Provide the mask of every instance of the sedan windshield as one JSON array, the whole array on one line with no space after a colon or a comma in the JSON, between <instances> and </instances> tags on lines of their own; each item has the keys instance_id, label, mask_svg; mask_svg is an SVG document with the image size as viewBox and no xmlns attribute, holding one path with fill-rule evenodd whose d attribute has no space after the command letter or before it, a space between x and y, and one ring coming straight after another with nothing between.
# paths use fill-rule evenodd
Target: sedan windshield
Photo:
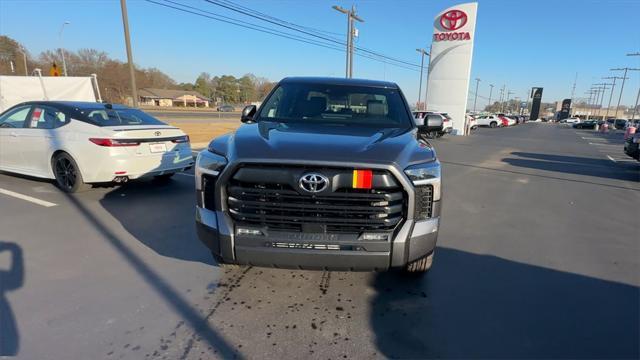
<instances>
[{"instance_id":1,"label":"sedan windshield","mask_svg":"<svg viewBox=\"0 0 640 360\"><path fill-rule=\"evenodd\" d=\"M86 116L88 121L98 126L110 126L133 125L166 125L166 124L142 111L135 109L114 109L101 108L97 109L86 109L81 112Z\"/></svg>"},{"instance_id":2,"label":"sedan windshield","mask_svg":"<svg viewBox=\"0 0 640 360\"><path fill-rule=\"evenodd\" d=\"M362 86L292 83L286 83L280 85L271 95L263 106L256 120L261 121L294 122L311 124L372 126L380 128L406 128L411 127L411 119L403 98L398 89Z\"/></svg>"}]
</instances>

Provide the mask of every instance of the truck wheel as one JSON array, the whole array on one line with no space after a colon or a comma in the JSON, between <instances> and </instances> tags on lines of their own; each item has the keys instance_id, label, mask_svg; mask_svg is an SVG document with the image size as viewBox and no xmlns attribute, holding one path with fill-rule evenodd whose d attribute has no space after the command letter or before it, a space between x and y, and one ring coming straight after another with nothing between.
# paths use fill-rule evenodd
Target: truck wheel
<instances>
[{"instance_id":1,"label":"truck wheel","mask_svg":"<svg viewBox=\"0 0 640 360\"><path fill-rule=\"evenodd\" d=\"M232 269L236 269L240 267L240 265L226 262L224 260L221 256L217 254L212 251L212 255L218 266L222 269L227 269L231 270Z\"/></svg>"},{"instance_id":2,"label":"truck wheel","mask_svg":"<svg viewBox=\"0 0 640 360\"><path fill-rule=\"evenodd\" d=\"M431 267L433 262L434 252L430 252L432 253L413 261L405 266L405 272L409 274L423 274L427 272Z\"/></svg>"},{"instance_id":3,"label":"truck wheel","mask_svg":"<svg viewBox=\"0 0 640 360\"><path fill-rule=\"evenodd\" d=\"M91 187L88 184L84 183L80 170L77 164L69 154L62 152L55 156L52 160L53 171L57 186L63 191L67 193L75 193L85 191Z\"/></svg>"},{"instance_id":4,"label":"truck wheel","mask_svg":"<svg viewBox=\"0 0 640 360\"><path fill-rule=\"evenodd\" d=\"M490 124L490 128L496 128L497 126L497 122L491 122Z\"/></svg>"}]
</instances>

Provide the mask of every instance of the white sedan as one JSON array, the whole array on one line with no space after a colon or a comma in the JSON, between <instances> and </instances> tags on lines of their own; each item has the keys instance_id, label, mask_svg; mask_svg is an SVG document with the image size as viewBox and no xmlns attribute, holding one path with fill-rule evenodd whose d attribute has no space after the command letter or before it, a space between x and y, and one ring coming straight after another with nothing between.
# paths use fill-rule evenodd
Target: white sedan
<instances>
[{"instance_id":1,"label":"white sedan","mask_svg":"<svg viewBox=\"0 0 640 360\"><path fill-rule=\"evenodd\" d=\"M580 118L569 118L564 121L568 124L574 124L579 123L581 122Z\"/></svg>"},{"instance_id":2,"label":"white sedan","mask_svg":"<svg viewBox=\"0 0 640 360\"><path fill-rule=\"evenodd\" d=\"M88 184L113 182L121 183L142 177L151 176L161 179L167 179L177 172L188 170L194 164L188 136L179 129L168 125L139 110L119 105L85 102L42 101L21 103L0 114L0 170L42 178L55 179L58 186L65 192L75 192L88 188Z\"/></svg>"}]
</instances>

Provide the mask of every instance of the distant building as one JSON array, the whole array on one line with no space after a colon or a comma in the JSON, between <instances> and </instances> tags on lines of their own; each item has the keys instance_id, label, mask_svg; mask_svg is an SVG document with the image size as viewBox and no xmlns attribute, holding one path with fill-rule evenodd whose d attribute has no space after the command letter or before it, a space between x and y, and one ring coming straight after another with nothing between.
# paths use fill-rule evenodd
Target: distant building
<instances>
[{"instance_id":1,"label":"distant building","mask_svg":"<svg viewBox=\"0 0 640 360\"><path fill-rule=\"evenodd\" d=\"M139 104L149 106L160 106L169 107L173 106L182 107L209 107L210 101L212 100L195 91L166 89L144 88L138 90Z\"/></svg>"}]
</instances>

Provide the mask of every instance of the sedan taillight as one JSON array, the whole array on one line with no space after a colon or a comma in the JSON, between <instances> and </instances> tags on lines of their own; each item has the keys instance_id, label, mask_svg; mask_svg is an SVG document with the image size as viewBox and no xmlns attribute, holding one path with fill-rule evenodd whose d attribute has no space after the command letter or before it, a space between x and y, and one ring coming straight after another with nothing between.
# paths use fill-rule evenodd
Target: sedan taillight
<instances>
[{"instance_id":1,"label":"sedan taillight","mask_svg":"<svg viewBox=\"0 0 640 360\"><path fill-rule=\"evenodd\" d=\"M190 140L188 135L186 135L172 140L170 140L174 143L188 143Z\"/></svg>"},{"instance_id":2,"label":"sedan taillight","mask_svg":"<svg viewBox=\"0 0 640 360\"><path fill-rule=\"evenodd\" d=\"M121 140L112 139L106 138L90 138L89 140L93 143L99 146L108 147L117 147L132 146L136 146L140 145L140 142Z\"/></svg>"}]
</instances>

